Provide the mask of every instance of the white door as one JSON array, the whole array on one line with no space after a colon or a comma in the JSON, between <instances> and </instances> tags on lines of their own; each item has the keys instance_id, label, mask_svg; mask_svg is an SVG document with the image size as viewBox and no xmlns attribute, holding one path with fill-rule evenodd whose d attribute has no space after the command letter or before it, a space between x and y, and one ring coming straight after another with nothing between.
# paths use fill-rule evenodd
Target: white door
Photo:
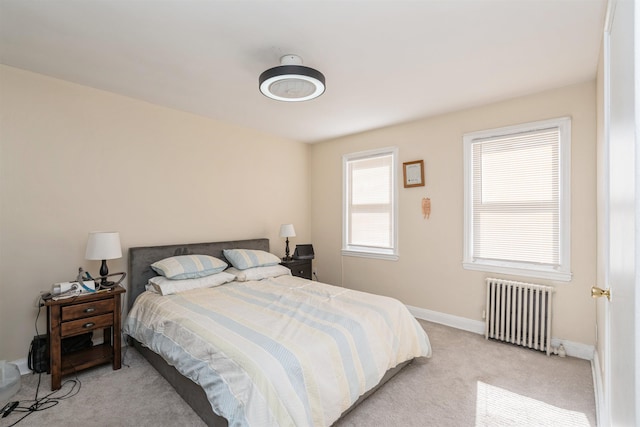
<instances>
[{"instance_id":1,"label":"white door","mask_svg":"<svg viewBox=\"0 0 640 427\"><path fill-rule=\"evenodd\" d=\"M605 323L605 359L604 380L610 414L609 420L602 420L602 424L616 427L640 425L639 392L640 363L636 333L640 331L639 322L635 314L638 294L636 284L636 267L640 268L640 237L636 212L640 204L640 182L636 176L636 159L640 159L636 144L637 132L636 114L638 91L635 87L635 63L638 57L635 51L640 45L634 39L634 15L639 12L633 0L612 1L605 40L608 45L608 62L605 58L605 85L608 85L609 98L605 105L605 113L608 117L608 171L609 183L605 200L608 205L608 224L604 225L608 233L608 265L605 286L610 289L611 299L605 311L609 321Z\"/></svg>"}]
</instances>

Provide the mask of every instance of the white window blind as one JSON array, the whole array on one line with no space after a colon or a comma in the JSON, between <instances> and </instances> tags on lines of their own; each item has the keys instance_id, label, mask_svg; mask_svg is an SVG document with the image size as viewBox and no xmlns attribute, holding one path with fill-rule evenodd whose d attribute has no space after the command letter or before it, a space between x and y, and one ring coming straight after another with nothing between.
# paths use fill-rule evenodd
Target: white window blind
<instances>
[{"instance_id":1,"label":"white window blind","mask_svg":"<svg viewBox=\"0 0 640 427\"><path fill-rule=\"evenodd\" d=\"M343 157L344 183L343 253L350 255L358 255L367 254L382 257L395 255L396 251L395 162L395 149L386 149L348 155Z\"/></svg>"},{"instance_id":2,"label":"white window blind","mask_svg":"<svg viewBox=\"0 0 640 427\"><path fill-rule=\"evenodd\" d=\"M569 151L563 151L563 147L568 146L570 131L568 119L543 122L475 134L465 135L466 172L468 177L465 181L465 268L475 269L566 280L570 277L568 261L569 211L568 184Z\"/></svg>"}]
</instances>

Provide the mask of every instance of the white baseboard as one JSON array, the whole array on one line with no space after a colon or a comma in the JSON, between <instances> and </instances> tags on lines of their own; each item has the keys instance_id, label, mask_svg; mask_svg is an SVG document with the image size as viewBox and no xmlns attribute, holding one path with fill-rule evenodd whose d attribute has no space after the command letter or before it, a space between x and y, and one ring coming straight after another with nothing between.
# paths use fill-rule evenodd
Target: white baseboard
<instances>
[{"instance_id":1,"label":"white baseboard","mask_svg":"<svg viewBox=\"0 0 640 427\"><path fill-rule=\"evenodd\" d=\"M485 334L485 322L474 320L421 308L406 305L413 316L420 319L471 332L483 335ZM593 346L561 339L551 338L551 344L552 348L557 348L561 343L564 347L567 355L569 356L591 361L594 359L595 347Z\"/></svg>"},{"instance_id":2,"label":"white baseboard","mask_svg":"<svg viewBox=\"0 0 640 427\"><path fill-rule=\"evenodd\" d=\"M556 338L551 338L551 344L552 348L557 348L561 343L565 349L567 356L569 356L591 361L593 361L595 353L595 347L591 345L584 344Z\"/></svg>"},{"instance_id":3,"label":"white baseboard","mask_svg":"<svg viewBox=\"0 0 640 427\"><path fill-rule=\"evenodd\" d=\"M412 315L416 318L441 324L470 332L481 334L485 334L485 323L483 322L452 315L417 307L407 306Z\"/></svg>"}]
</instances>

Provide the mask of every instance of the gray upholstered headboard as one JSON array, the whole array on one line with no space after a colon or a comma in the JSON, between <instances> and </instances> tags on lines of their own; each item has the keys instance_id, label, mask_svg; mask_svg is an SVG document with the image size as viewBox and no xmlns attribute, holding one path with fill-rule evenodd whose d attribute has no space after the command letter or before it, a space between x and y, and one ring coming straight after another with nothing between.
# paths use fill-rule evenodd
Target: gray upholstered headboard
<instances>
[{"instance_id":1,"label":"gray upholstered headboard","mask_svg":"<svg viewBox=\"0 0 640 427\"><path fill-rule=\"evenodd\" d=\"M177 255L198 254L213 256L226 261L222 251L225 249L256 249L269 251L269 239L263 238L257 239L203 243L199 243L129 248L129 263L128 268L129 272L128 307L130 309L138 295L145 291L145 287L149 279L157 275L151 268L150 265L155 262L168 257Z\"/></svg>"}]
</instances>

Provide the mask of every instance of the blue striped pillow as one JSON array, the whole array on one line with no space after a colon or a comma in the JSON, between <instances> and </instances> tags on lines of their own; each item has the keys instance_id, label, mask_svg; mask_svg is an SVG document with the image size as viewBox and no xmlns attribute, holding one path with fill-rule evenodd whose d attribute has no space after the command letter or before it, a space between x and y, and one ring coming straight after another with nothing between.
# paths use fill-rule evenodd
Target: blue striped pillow
<instances>
[{"instance_id":1,"label":"blue striped pillow","mask_svg":"<svg viewBox=\"0 0 640 427\"><path fill-rule=\"evenodd\" d=\"M151 264L151 268L159 274L170 279L188 279L208 276L222 271L229 265L218 258L206 255L183 255L166 258Z\"/></svg>"},{"instance_id":2,"label":"blue striped pillow","mask_svg":"<svg viewBox=\"0 0 640 427\"><path fill-rule=\"evenodd\" d=\"M239 270L255 267L275 265L280 263L280 258L268 252L258 250L236 249L224 249L223 253L225 257L233 266Z\"/></svg>"}]
</instances>

